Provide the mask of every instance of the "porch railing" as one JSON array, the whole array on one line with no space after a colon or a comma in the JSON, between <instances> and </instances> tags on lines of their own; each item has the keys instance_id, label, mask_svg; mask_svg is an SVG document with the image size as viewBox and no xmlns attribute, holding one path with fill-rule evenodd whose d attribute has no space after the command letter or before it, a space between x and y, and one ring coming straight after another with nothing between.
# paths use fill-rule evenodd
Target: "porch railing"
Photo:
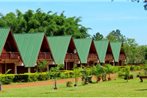
<instances>
[{"instance_id":1,"label":"porch railing","mask_svg":"<svg viewBox=\"0 0 147 98\"><path fill-rule=\"evenodd\" d=\"M52 58L51 59L51 54L48 52L40 52L39 55L38 59L47 59L51 60Z\"/></svg>"},{"instance_id":2,"label":"porch railing","mask_svg":"<svg viewBox=\"0 0 147 98\"><path fill-rule=\"evenodd\" d=\"M113 57L112 54L107 54L106 57L106 61L113 61Z\"/></svg>"},{"instance_id":3,"label":"porch railing","mask_svg":"<svg viewBox=\"0 0 147 98\"><path fill-rule=\"evenodd\" d=\"M126 58L124 54L120 54L120 60L125 60Z\"/></svg>"},{"instance_id":4,"label":"porch railing","mask_svg":"<svg viewBox=\"0 0 147 98\"><path fill-rule=\"evenodd\" d=\"M65 60L68 61L66 60L70 61L74 61L78 60L78 55L76 54L71 53L67 53L66 56Z\"/></svg>"},{"instance_id":5,"label":"porch railing","mask_svg":"<svg viewBox=\"0 0 147 98\"><path fill-rule=\"evenodd\" d=\"M20 54L17 52L9 52L5 53L2 53L0 57L2 59L19 59L20 58Z\"/></svg>"},{"instance_id":6,"label":"porch railing","mask_svg":"<svg viewBox=\"0 0 147 98\"><path fill-rule=\"evenodd\" d=\"M89 54L88 59L88 61L97 61L97 55L92 53L93 54Z\"/></svg>"}]
</instances>

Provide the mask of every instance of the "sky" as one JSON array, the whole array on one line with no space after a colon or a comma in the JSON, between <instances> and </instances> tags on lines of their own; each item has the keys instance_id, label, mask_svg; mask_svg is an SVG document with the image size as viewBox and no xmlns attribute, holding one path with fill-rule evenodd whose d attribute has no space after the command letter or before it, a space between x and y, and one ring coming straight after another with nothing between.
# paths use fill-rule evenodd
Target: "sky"
<instances>
[{"instance_id":1,"label":"sky","mask_svg":"<svg viewBox=\"0 0 147 98\"><path fill-rule=\"evenodd\" d=\"M50 11L59 13L59 14L64 11L64 14L68 17L74 16L79 17L81 17L81 24L87 27L91 28L92 29L87 32L91 35L96 34L94 33L99 32L105 36L106 36L113 30L119 29L123 35L124 35L129 38L134 38L139 45L147 45L147 11L144 10L142 1L141 3L128 2L130 1L128 0L114 0L114 2L111 2L111 0L0 0L0 13L4 14L4 15L10 12L15 12L17 8L18 9L23 12L25 12L29 9L35 10L41 7L42 11L46 12Z\"/></svg>"}]
</instances>

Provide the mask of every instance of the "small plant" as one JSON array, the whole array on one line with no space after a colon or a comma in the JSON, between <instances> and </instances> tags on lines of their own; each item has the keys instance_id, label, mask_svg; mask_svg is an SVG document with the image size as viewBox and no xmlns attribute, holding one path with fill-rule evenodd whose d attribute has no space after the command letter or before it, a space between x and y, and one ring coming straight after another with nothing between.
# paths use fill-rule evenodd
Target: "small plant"
<instances>
[{"instance_id":1,"label":"small plant","mask_svg":"<svg viewBox=\"0 0 147 98\"><path fill-rule=\"evenodd\" d=\"M125 70L125 77L127 81L128 82L130 74L130 67L126 67Z\"/></svg>"},{"instance_id":2,"label":"small plant","mask_svg":"<svg viewBox=\"0 0 147 98\"><path fill-rule=\"evenodd\" d=\"M42 71L46 68L47 62L46 60L42 60L44 61L40 61L37 66L37 68L39 72L44 72Z\"/></svg>"},{"instance_id":3,"label":"small plant","mask_svg":"<svg viewBox=\"0 0 147 98\"><path fill-rule=\"evenodd\" d=\"M93 71L92 71L95 76L97 77L97 81L95 82L99 82L101 79L103 73L105 73L104 67L101 66L101 65L97 65L93 67Z\"/></svg>"},{"instance_id":4,"label":"small plant","mask_svg":"<svg viewBox=\"0 0 147 98\"><path fill-rule=\"evenodd\" d=\"M64 67L63 66L62 64L60 65L55 66L57 67L52 67L50 71L52 74L54 78L54 88L56 91L57 87L57 77L60 72L60 69Z\"/></svg>"},{"instance_id":5,"label":"small plant","mask_svg":"<svg viewBox=\"0 0 147 98\"><path fill-rule=\"evenodd\" d=\"M66 83L66 87L72 87L73 83L71 81L67 81Z\"/></svg>"},{"instance_id":6,"label":"small plant","mask_svg":"<svg viewBox=\"0 0 147 98\"><path fill-rule=\"evenodd\" d=\"M111 73L115 72L114 71L114 67L112 65L108 64L105 66L106 72L108 75L108 80L111 80Z\"/></svg>"},{"instance_id":7,"label":"small plant","mask_svg":"<svg viewBox=\"0 0 147 98\"><path fill-rule=\"evenodd\" d=\"M74 86L77 86L78 80L78 78L81 74L81 69L76 66L78 65L74 65L73 72L75 80L75 82Z\"/></svg>"}]
</instances>

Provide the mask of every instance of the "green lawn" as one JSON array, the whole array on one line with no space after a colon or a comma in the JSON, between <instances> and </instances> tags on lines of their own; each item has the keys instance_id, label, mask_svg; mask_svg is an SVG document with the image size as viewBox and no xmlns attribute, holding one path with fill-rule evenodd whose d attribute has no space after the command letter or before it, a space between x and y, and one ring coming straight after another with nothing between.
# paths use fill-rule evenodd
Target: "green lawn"
<instances>
[{"instance_id":1,"label":"green lawn","mask_svg":"<svg viewBox=\"0 0 147 98\"><path fill-rule=\"evenodd\" d=\"M54 97L52 96L61 97L67 97L65 96L72 97L76 97L74 96L81 97L79 96L88 97L92 96L101 97L105 97L107 96L112 97L116 96L114 97L147 97L147 80L146 80L142 83L140 83L138 77L137 79L131 80L128 82L127 82L122 79L118 79L116 80L103 82L90 84L83 86L79 85L78 87L74 87L68 88L65 86L65 84L58 85L58 90L53 90L53 85L46 86L28 87L24 88L10 89L4 89L1 93L0 91L0 96L2 97L6 96L7 97L24 97L22 96L31 97L35 96L42 97L40 96L48 97L46 96Z\"/></svg>"}]
</instances>

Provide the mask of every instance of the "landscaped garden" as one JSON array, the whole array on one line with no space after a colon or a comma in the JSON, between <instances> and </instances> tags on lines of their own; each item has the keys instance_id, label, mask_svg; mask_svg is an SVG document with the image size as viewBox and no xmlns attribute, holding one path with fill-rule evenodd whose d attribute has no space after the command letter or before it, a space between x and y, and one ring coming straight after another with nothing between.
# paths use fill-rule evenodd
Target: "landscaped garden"
<instances>
[{"instance_id":1,"label":"landscaped garden","mask_svg":"<svg viewBox=\"0 0 147 98\"><path fill-rule=\"evenodd\" d=\"M140 80L137 76L146 74L146 67L144 66L134 66L116 67L108 65L107 64L104 68L98 65L93 67L87 68L85 66L81 72L81 68L76 67L75 66L73 71L62 71L62 72L57 68L55 68L48 73L33 73L22 75L10 75L13 76L13 79L8 78L0 78L1 82L3 80L1 79L6 79L5 81L9 80L10 79L12 83L10 86L13 85L23 84L25 82L34 81L38 81L47 80L48 84L49 85L43 85L29 86L18 88L20 87L9 88L5 88L5 86L4 85L1 92L0 90L0 96L3 97L5 96L10 97L10 96L15 97L20 96L18 97L24 96L28 97L29 95L30 97L37 96L35 97L44 96L49 96L62 97L60 96L67 97L65 96L71 97L76 96L81 97L79 96L86 97L94 96L97 97L107 96L114 97L140 97L146 97L147 95L146 90L147 92L147 79L142 82L140 82ZM59 81L64 78L73 78L73 79L60 83ZM55 91L55 82L57 82L57 88ZM20 81L14 82L17 80L21 80L21 79L26 81ZM107 77L103 74L106 73ZM49 81L53 81L50 84ZM93 76L93 78L89 77ZM53 74L48 74L51 73ZM91 82L92 79L92 84Z\"/></svg>"}]
</instances>

